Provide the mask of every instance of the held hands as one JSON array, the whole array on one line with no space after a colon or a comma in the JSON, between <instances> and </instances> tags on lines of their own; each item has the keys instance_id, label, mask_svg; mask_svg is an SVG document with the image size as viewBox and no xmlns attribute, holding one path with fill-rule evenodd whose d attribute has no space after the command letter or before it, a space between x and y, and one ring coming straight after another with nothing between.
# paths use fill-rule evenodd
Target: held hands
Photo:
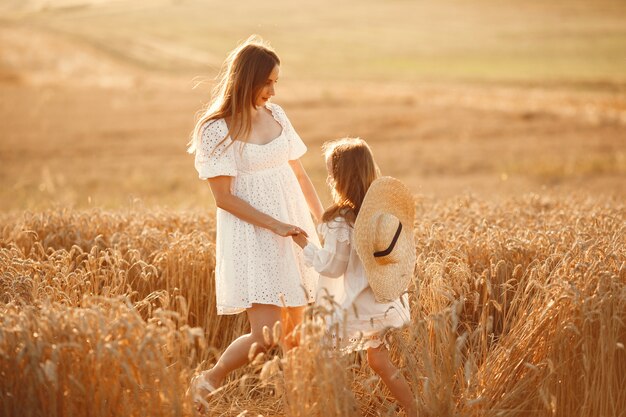
<instances>
[{"instance_id":1,"label":"held hands","mask_svg":"<svg viewBox=\"0 0 626 417\"><path fill-rule=\"evenodd\" d=\"M286 237L291 236L296 244L303 248L309 243L307 239L308 235L305 230L299 227L290 224L282 223L278 223L278 225L274 227L273 231L277 234L281 236Z\"/></svg>"},{"instance_id":2,"label":"held hands","mask_svg":"<svg viewBox=\"0 0 626 417\"><path fill-rule=\"evenodd\" d=\"M306 234L300 233L301 234L293 235L291 236L296 244L298 244L303 250L308 243L308 242Z\"/></svg>"},{"instance_id":3,"label":"held hands","mask_svg":"<svg viewBox=\"0 0 626 417\"><path fill-rule=\"evenodd\" d=\"M279 223L273 229L274 233L284 237L299 235L303 235L305 238L309 236L304 230L299 227L290 224L284 223Z\"/></svg>"}]
</instances>

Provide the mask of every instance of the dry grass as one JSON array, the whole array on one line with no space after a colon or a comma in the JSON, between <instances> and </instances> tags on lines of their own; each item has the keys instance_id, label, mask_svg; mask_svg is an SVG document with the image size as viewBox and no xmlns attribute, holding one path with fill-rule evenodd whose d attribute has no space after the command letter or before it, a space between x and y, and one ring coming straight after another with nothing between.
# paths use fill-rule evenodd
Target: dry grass
<instances>
[{"instance_id":1,"label":"dry grass","mask_svg":"<svg viewBox=\"0 0 626 417\"><path fill-rule=\"evenodd\" d=\"M418 286L411 288L412 324L392 334L394 357L413 388L425 416L624 416L626 408L626 233L624 204L615 200L530 195L497 203L466 197L443 201L419 200L416 243L419 256L416 271ZM206 367L232 338L245 331L243 317L216 317L213 296L213 223L207 214L137 211L116 212L64 210L22 215L2 215L1 262L0 388L3 415L86 415L88 408L91 415L190 415L194 413L184 392L188 378L197 367ZM253 364L232 376L222 395L212 400L213 415L283 415L296 416L395 415L395 404L360 354L337 356L320 320L325 311L313 308L301 330L302 346L284 356L277 348L256 359Z\"/></svg>"},{"instance_id":2,"label":"dry grass","mask_svg":"<svg viewBox=\"0 0 626 417\"><path fill-rule=\"evenodd\" d=\"M190 373L190 363L202 338L202 332L180 324L180 317L173 312L161 309L155 310L148 320L144 320L132 304L121 298L85 297L80 308L54 302L33 306L3 305L0 333L0 349L3 358L0 364L2 404L0 414L8 416L85 416L143 415L146 411L155 416L189 415L191 406L184 399L185 386L183 382Z\"/></svg>"}]
</instances>

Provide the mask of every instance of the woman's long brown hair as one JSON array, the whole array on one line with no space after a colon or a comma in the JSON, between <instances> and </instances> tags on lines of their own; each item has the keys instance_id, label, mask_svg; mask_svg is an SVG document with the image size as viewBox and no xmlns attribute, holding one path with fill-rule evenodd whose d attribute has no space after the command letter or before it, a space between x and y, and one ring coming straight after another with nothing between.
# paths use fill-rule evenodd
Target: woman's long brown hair
<instances>
[{"instance_id":1,"label":"woman's long brown hair","mask_svg":"<svg viewBox=\"0 0 626 417\"><path fill-rule=\"evenodd\" d=\"M371 150L365 141L359 138L343 138L325 143L323 147L329 172L329 179L332 190L333 204L327 208L322 217L322 222L328 222L338 217L344 217L349 224L353 225L359 212L365 195L371 184L380 174L379 169L374 160Z\"/></svg>"},{"instance_id":2,"label":"woman's long brown hair","mask_svg":"<svg viewBox=\"0 0 626 417\"><path fill-rule=\"evenodd\" d=\"M192 138L188 144L188 153L194 153L200 141L203 127L208 121L228 118L230 122L229 130L227 135L222 141L229 137L246 142L251 129L251 110L255 105L255 100L275 67L280 65L280 59L270 46L258 36L253 35L231 52L223 64L218 83L213 90L212 99L205 113L200 117L195 126Z\"/></svg>"}]
</instances>

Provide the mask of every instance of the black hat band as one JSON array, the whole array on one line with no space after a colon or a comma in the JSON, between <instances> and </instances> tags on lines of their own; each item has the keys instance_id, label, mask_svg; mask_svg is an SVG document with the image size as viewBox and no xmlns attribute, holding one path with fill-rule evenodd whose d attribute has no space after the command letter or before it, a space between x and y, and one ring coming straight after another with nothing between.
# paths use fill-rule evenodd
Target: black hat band
<instances>
[{"instance_id":1,"label":"black hat band","mask_svg":"<svg viewBox=\"0 0 626 417\"><path fill-rule=\"evenodd\" d=\"M396 244L401 232L402 228L402 224L400 221L399 224L395 234L388 248L382 251L374 252L374 257L381 257L389 255L393 250Z\"/></svg>"}]
</instances>

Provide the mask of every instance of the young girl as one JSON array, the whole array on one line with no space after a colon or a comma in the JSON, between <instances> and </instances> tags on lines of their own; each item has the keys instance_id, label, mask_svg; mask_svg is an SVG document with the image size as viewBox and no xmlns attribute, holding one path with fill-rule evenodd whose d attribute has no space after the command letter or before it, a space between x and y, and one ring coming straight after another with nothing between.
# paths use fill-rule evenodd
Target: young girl
<instances>
[{"instance_id":1,"label":"young girl","mask_svg":"<svg viewBox=\"0 0 626 417\"><path fill-rule=\"evenodd\" d=\"M391 327L400 327L410 320L406 286L413 274L415 259L413 236L414 203L410 193L397 180L388 177L377 179L379 172L368 145L362 139L344 138L324 145L328 177L327 181L332 190L333 204L324 212L319 230L324 243L323 248L319 248L302 234L293 236L294 241L302 248L306 263L320 273L319 294L330 294L346 315L345 326L349 339L343 351L366 350L369 365L380 377L409 416L417 416L417 407L407 382L390 360L384 333Z\"/></svg>"}]
</instances>

